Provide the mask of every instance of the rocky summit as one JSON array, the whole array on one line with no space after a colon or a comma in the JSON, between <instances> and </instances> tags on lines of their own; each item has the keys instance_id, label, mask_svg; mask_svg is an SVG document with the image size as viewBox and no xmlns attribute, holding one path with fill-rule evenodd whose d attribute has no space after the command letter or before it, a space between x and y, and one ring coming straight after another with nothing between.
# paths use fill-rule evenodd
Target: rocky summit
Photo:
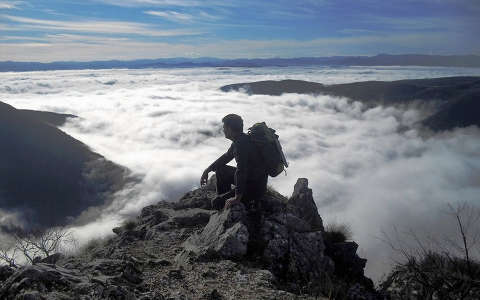
<instances>
[{"instance_id":1,"label":"rocky summit","mask_svg":"<svg viewBox=\"0 0 480 300\"><path fill-rule=\"evenodd\" d=\"M356 255L357 245L354 241L331 240L325 230L306 179L298 179L291 197L286 198L270 188L262 200L262 219L258 234L263 245L253 256L248 250L251 235L247 208L242 203L221 211L212 210L210 203L216 195L212 178L207 186L188 192L176 202L162 201L144 208L136 219L125 222L122 226L113 229L115 235L106 239L92 241L74 256L64 256L59 254L36 261L34 265L24 266L16 269L6 266L0 267L0 299L179 299L327 299L326 297L341 299L384 299L374 289L372 281L364 276L365 260Z\"/></svg>"}]
</instances>

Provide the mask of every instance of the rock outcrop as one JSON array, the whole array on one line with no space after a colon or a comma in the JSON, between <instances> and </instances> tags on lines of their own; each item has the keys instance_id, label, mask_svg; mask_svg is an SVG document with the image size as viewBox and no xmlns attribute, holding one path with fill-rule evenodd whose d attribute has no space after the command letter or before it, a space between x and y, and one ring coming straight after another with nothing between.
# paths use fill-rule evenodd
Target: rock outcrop
<instances>
[{"instance_id":1,"label":"rock outcrop","mask_svg":"<svg viewBox=\"0 0 480 300\"><path fill-rule=\"evenodd\" d=\"M326 294L347 296L351 299L380 299L363 273L366 261L355 254L357 246L354 242L332 243L326 239L324 228L306 179L298 179L293 195L289 199L269 189L262 202L263 217L258 233L263 245L254 257L247 255L252 234L249 230L249 215L242 203L218 212L208 206L215 195L211 185L189 192L176 202L161 202L143 208L137 219L126 221L122 226L112 229L116 236L86 245L77 255L66 257L58 254L42 259L36 264L15 269L5 266L0 268L0 299L234 299L324 299L319 297Z\"/></svg>"}]
</instances>

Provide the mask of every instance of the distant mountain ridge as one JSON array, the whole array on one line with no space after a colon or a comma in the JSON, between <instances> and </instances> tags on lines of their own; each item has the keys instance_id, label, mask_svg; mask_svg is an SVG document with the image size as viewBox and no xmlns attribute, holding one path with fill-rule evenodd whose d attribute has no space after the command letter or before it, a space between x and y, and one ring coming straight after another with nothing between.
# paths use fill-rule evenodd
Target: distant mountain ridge
<instances>
[{"instance_id":1,"label":"distant mountain ridge","mask_svg":"<svg viewBox=\"0 0 480 300\"><path fill-rule=\"evenodd\" d=\"M207 57L197 58L175 58L145 59L125 61L117 60L78 62L73 61L53 62L49 63L4 61L0 63L0 72L15 71L13 72L30 71L65 70L96 69L108 69L123 68L132 69L155 68L176 68L199 67L278 67L301 66L310 66L314 65L323 66L420 66L469 67L480 67L480 55L428 55L414 54L398 55L380 54L375 56L343 56L321 57L279 58L232 59L223 59Z\"/></svg>"},{"instance_id":2,"label":"distant mountain ridge","mask_svg":"<svg viewBox=\"0 0 480 300\"><path fill-rule=\"evenodd\" d=\"M388 106L399 106L418 103L434 108L435 112L422 122L423 125L435 131L449 130L458 127L466 127L472 125L480 126L480 119L477 114L480 110L480 77L452 77L425 79L417 79L390 81L370 81L341 84L325 85L320 83L297 80L263 81L227 85L220 88L223 92L236 91L244 91L249 94L277 96L286 93L311 94L324 94L341 97L346 97L364 103L368 108L379 105Z\"/></svg>"},{"instance_id":3,"label":"distant mountain ridge","mask_svg":"<svg viewBox=\"0 0 480 300\"><path fill-rule=\"evenodd\" d=\"M68 135L56 127L63 124L67 118L71 118L76 116L26 110L20 110L0 101L0 209L7 213L20 213L20 219L26 229L35 228L39 229L66 224L87 211L91 207L91 214L95 213L95 208L107 204L111 200L114 193L123 188L128 181L129 171L125 168L107 160L99 154L92 151L88 146ZM11 224L0 218L0 231L14 230L18 224Z\"/></svg>"}]
</instances>

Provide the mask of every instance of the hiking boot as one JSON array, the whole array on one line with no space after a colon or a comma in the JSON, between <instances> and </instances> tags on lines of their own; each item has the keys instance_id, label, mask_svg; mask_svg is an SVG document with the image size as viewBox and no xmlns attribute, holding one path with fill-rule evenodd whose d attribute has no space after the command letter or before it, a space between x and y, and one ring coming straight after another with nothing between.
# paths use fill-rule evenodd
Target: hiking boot
<instances>
[{"instance_id":1,"label":"hiking boot","mask_svg":"<svg viewBox=\"0 0 480 300\"><path fill-rule=\"evenodd\" d=\"M235 196L235 194L234 190L233 190L226 193L216 196L211 202L212 209L219 210L223 209L226 201L227 200L230 198Z\"/></svg>"}]
</instances>

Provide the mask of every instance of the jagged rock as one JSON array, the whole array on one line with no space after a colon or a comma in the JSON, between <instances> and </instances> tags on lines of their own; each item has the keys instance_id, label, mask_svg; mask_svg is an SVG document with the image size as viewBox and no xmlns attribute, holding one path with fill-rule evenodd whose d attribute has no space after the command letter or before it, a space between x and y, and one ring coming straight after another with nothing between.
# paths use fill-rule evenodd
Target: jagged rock
<instances>
[{"instance_id":1,"label":"jagged rock","mask_svg":"<svg viewBox=\"0 0 480 300\"><path fill-rule=\"evenodd\" d=\"M73 299L75 294L75 299L92 299L88 297L96 299L137 299L131 289L136 288L142 291L142 273L136 265L141 263L130 255L126 260L104 259L98 259L86 264L80 269L67 269L61 266L42 263L24 267L16 271L1 285L0 292L0 299ZM37 298L39 294L44 298ZM78 297L81 295L87 298Z\"/></svg>"},{"instance_id":2,"label":"jagged rock","mask_svg":"<svg viewBox=\"0 0 480 300\"><path fill-rule=\"evenodd\" d=\"M29 300L45 300L47 299L43 296L37 291L28 291L30 292L25 292L20 295L17 296L16 299Z\"/></svg>"},{"instance_id":3,"label":"jagged rock","mask_svg":"<svg viewBox=\"0 0 480 300\"><path fill-rule=\"evenodd\" d=\"M146 263L150 266L169 266L173 264L171 262L164 259L153 259L151 260L150 260Z\"/></svg>"},{"instance_id":4,"label":"jagged rock","mask_svg":"<svg viewBox=\"0 0 480 300\"><path fill-rule=\"evenodd\" d=\"M218 275L214 272L210 270L209 270L206 272L202 273L202 277L207 278L216 278L217 276Z\"/></svg>"},{"instance_id":5,"label":"jagged rock","mask_svg":"<svg viewBox=\"0 0 480 300\"><path fill-rule=\"evenodd\" d=\"M274 275L268 270L259 270L255 272L254 276L258 278L259 283L260 281L261 286L268 287L272 286L272 285L274 282L276 280Z\"/></svg>"},{"instance_id":6,"label":"jagged rock","mask_svg":"<svg viewBox=\"0 0 480 300\"><path fill-rule=\"evenodd\" d=\"M311 232L312 230L311 226L304 220L288 212L281 212L267 217L269 219L278 223L285 224L287 224L289 229L292 230L296 232ZM286 217L286 222L285 220Z\"/></svg>"},{"instance_id":7,"label":"jagged rock","mask_svg":"<svg viewBox=\"0 0 480 300\"><path fill-rule=\"evenodd\" d=\"M180 209L193 208L211 209L211 200L216 196L215 189L211 190L208 184L207 186L187 193L174 204L174 208L178 210Z\"/></svg>"},{"instance_id":8,"label":"jagged rock","mask_svg":"<svg viewBox=\"0 0 480 300\"><path fill-rule=\"evenodd\" d=\"M173 269L175 270L170 270L168 274L168 277L179 280L184 278L183 274L182 273L181 269Z\"/></svg>"},{"instance_id":9,"label":"jagged rock","mask_svg":"<svg viewBox=\"0 0 480 300\"><path fill-rule=\"evenodd\" d=\"M114 259L97 259L93 261L88 263L84 269L86 269L90 270L95 274L101 274L109 276L113 276L119 274L123 271L124 266L124 262L122 260Z\"/></svg>"},{"instance_id":10,"label":"jagged rock","mask_svg":"<svg viewBox=\"0 0 480 300\"><path fill-rule=\"evenodd\" d=\"M14 273L14 269L8 266L0 266L0 283L7 279L8 278Z\"/></svg>"},{"instance_id":11,"label":"jagged rock","mask_svg":"<svg viewBox=\"0 0 480 300\"><path fill-rule=\"evenodd\" d=\"M120 235L123 231L121 227L115 227L112 229L112 233L113 232L118 235Z\"/></svg>"},{"instance_id":12,"label":"jagged rock","mask_svg":"<svg viewBox=\"0 0 480 300\"><path fill-rule=\"evenodd\" d=\"M183 245L184 249L176 258L176 261L181 264L184 263L194 256L197 259L203 259L216 257L229 258L239 258L245 255L247 250L247 245L249 234L247 228L244 224L246 216L245 206L241 203L228 209L213 214L205 228L199 234L195 233L187 239Z\"/></svg>"},{"instance_id":13,"label":"jagged rock","mask_svg":"<svg viewBox=\"0 0 480 300\"><path fill-rule=\"evenodd\" d=\"M113 282L117 283L120 282L126 285L135 285L139 284L143 281L142 277L142 273L139 269L135 263L135 261L130 258L128 260L106 259L97 260L87 265L87 269L91 270L92 274L97 276L98 280L106 282Z\"/></svg>"},{"instance_id":14,"label":"jagged rock","mask_svg":"<svg viewBox=\"0 0 480 300\"><path fill-rule=\"evenodd\" d=\"M136 300L136 298L134 294L126 289L120 286L117 286L113 285L106 288L103 293L103 299L108 299L129 300Z\"/></svg>"},{"instance_id":15,"label":"jagged rock","mask_svg":"<svg viewBox=\"0 0 480 300\"><path fill-rule=\"evenodd\" d=\"M75 272L61 267L40 263L40 264L23 267L18 270L3 283L0 289L0 299L13 299L20 295L25 294L25 292L38 291L43 295L60 290L70 290L73 285L87 280L86 278ZM50 297L47 299L59 299Z\"/></svg>"},{"instance_id":16,"label":"jagged rock","mask_svg":"<svg viewBox=\"0 0 480 300\"><path fill-rule=\"evenodd\" d=\"M135 265L131 262L130 262L126 264L121 276L123 278L129 282L135 284L139 284L143 281L142 276L142 272L137 269Z\"/></svg>"},{"instance_id":17,"label":"jagged rock","mask_svg":"<svg viewBox=\"0 0 480 300\"><path fill-rule=\"evenodd\" d=\"M150 227L163 222L169 219L169 214L167 213L168 209L164 210L165 209L160 209L156 206L152 205L152 206L145 207L142 211L140 216L139 217L140 223L142 224L146 224Z\"/></svg>"},{"instance_id":18,"label":"jagged rock","mask_svg":"<svg viewBox=\"0 0 480 300\"><path fill-rule=\"evenodd\" d=\"M289 226L288 219L286 215L282 219L277 216L274 218L267 218L262 229L262 235L266 245L263 254L263 259L273 273L281 278L287 278L294 279L306 282L316 279L322 276L326 273L332 273L334 268L333 261L328 257L324 255L325 246L323 240L323 236L321 231L309 232L296 232L294 226Z\"/></svg>"},{"instance_id":19,"label":"jagged rock","mask_svg":"<svg viewBox=\"0 0 480 300\"><path fill-rule=\"evenodd\" d=\"M51 255L40 260L41 263L52 264L56 264L57 262L65 257L63 254L59 253L55 253Z\"/></svg>"},{"instance_id":20,"label":"jagged rock","mask_svg":"<svg viewBox=\"0 0 480 300\"><path fill-rule=\"evenodd\" d=\"M341 280L345 295L371 295L374 300L375 292L369 292L370 282L363 275L365 261L356 255L357 246L354 242L336 243L329 241L325 244L323 227L306 180L300 179L290 200L270 189L263 198L261 206L262 216L259 230L260 244L259 251L247 256L253 214L247 212L242 203L220 212L197 207L202 203L210 203L211 191L204 187L188 193L181 200L183 207L164 201L145 207L134 222L117 227L115 236L87 248L80 257L49 257L35 265L15 270L8 267L0 267L0 294L0 299L81 299L241 299L276 299L287 300L296 298L295 294L278 290L280 286L292 292L297 292L334 274L332 278ZM319 299L312 294L298 299ZM353 276L339 276L345 271ZM227 287L222 283L229 281Z\"/></svg>"},{"instance_id":21,"label":"jagged rock","mask_svg":"<svg viewBox=\"0 0 480 300\"><path fill-rule=\"evenodd\" d=\"M180 212L176 212L176 214L172 217L172 221L177 224L181 227L188 226L192 226L205 225L209 222L210 216L215 212L211 211L197 208L192 209L184 210Z\"/></svg>"},{"instance_id":22,"label":"jagged rock","mask_svg":"<svg viewBox=\"0 0 480 300\"><path fill-rule=\"evenodd\" d=\"M324 231L323 222L320 216L312 195L312 190L308 186L308 179L304 178L299 178L296 183L294 187L294 191L292 195L288 201L289 210L292 211L295 215L304 220L310 225L312 230L317 230Z\"/></svg>"},{"instance_id":23,"label":"jagged rock","mask_svg":"<svg viewBox=\"0 0 480 300\"><path fill-rule=\"evenodd\" d=\"M213 211L198 208L184 209L180 209L176 210L172 208L174 206L169 204L167 209L165 204L160 205L152 205L144 208L141 214L138 218L138 223L141 225L137 227L129 234L136 238L152 240L156 238L159 233L171 230L177 228L202 226L207 224ZM127 231L120 229L115 229L116 233L123 236Z\"/></svg>"},{"instance_id":24,"label":"jagged rock","mask_svg":"<svg viewBox=\"0 0 480 300\"><path fill-rule=\"evenodd\" d=\"M215 289L211 292L203 295L204 296L200 299L203 300L220 300L224 299L220 293Z\"/></svg>"},{"instance_id":25,"label":"jagged rock","mask_svg":"<svg viewBox=\"0 0 480 300\"><path fill-rule=\"evenodd\" d=\"M261 238L265 245L262 260L274 274L282 278L290 277L307 282L320 277L325 273L332 273L334 268L333 261L324 255L325 247L322 234L323 226L315 206L307 180L299 179L294 193L288 204L280 199L269 194L265 197L265 221L261 229ZM197 259L222 258L241 258L246 254L249 235L245 208L242 204L212 215L209 222L201 233L192 235L183 245L184 249L176 258L177 262L184 263L193 256ZM315 211L306 213L308 209L315 209ZM306 215L307 219L301 218L302 214Z\"/></svg>"},{"instance_id":26,"label":"jagged rock","mask_svg":"<svg viewBox=\"0 0 480 300\"><path fill-rule=\"evenodd\" d=\"M367 260L359 257L356 253L358 248L358 244L352 241L350 242L340 242L331 244L327 244L326 254L334 260L335 264L335 275L349 282L359 283L363 287L361 288L370 292L374 291L374 285L372 280L364 276L364 270Z\"/></svg>"}]
</instances>

